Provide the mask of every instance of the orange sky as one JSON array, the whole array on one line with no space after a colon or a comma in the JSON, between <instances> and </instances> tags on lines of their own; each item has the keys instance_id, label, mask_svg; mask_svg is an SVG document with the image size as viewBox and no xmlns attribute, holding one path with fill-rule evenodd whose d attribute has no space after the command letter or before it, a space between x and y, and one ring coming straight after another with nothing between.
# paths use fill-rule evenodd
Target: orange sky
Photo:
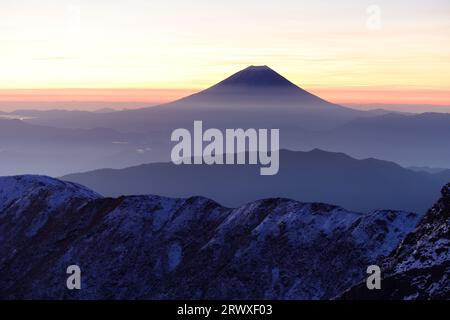
<instances>
[{"instance_id":1,"label":"orange sky","mask_svg":"<svg viewBox=\"0 0 450 320\"><path fill-rule=\"evenodd\" d=\"M411 104L450 105L450 2L446 0L377 0L375 7L367 0L316 1L296 0L269 1L243 0L214 1L200 0L194 2L151 0L108 1L68 0L42 0L38 2L6 1L0 11L0 112L20 108L46 109L51 108L93 109L101 107L131 108L166 102L205 88L250 65L268 65L296 84L333 102L352 104Z\"/></svg>"},{"instance_id":2,"label":"orange sky","mask_svg":"<svg viewBox=\"0 0 450 320\"><path fill-rule=\"evenodd\" d=\"M0 89L0 111L13 111L19 109L44 109L61 108L87 110L94 110L102 108L108 108L119 109L144 107L173 101L196 92L201 89L127 89L115 88L111 89L103 88L97 89L92 88L88 89ZM346 105L372 104L377 105L383 104L390 105L435 105L434 111L439 111L438 106L450 107L450 90L440 89L402 88L370 87L339 87L313 88L304 88L329 101ZM449 108L441 108L442 112L448 112Z\"/></svg>"}]
</instances>

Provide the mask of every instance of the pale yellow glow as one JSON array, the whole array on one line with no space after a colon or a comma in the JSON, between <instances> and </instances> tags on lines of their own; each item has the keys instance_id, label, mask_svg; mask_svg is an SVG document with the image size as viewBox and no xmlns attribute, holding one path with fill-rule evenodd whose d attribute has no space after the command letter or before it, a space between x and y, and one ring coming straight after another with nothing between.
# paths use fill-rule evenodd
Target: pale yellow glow
<instances>
[{"instance_id":1,"label":"pale yellow glow","mask_svg":"<svg viewBox=\"0 0 450 320\"><path fill-rule=\"evenodd\" d=\"M242 5L233 1L220 4L202 1L197 5L176 1L171 5L161 1L128 1L126 5L119 1L45 1L29 1L29 5L17 5L12 1L0 12L0 89L115 88L179 89L195 91L204 88L249 65L267 64L301 87L319 91L328 88L388 88L450 91L450 23L448 16L450 5L442 1L431 1L425 9L414 0L403 8L388 1L379 1L383 13L381 30L371 30L366 27L366 4L362 1L343 1L341 6L320 1L317 6L301 1L263 2L249 1Z\"/></svg>"}]
</instances>

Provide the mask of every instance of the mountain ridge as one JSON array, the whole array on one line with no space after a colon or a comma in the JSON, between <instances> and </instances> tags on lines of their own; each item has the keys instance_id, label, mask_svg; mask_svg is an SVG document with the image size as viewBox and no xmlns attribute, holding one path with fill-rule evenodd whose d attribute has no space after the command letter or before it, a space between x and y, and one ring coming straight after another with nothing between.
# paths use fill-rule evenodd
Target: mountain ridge
<instances>
[{"instance_id":1,"label":"mountain ridge","mask_svg":"<svg viewBox=\"0 0 450 320\"><path fill-rule=\"evenodd\" d=\"M415 229L411 231L389 255L380 259L379 263L382 267L383 273L382 290L367 290L364 283L356 285L345 291L336 298L349 300L360 299L367 300L371 299L420 300L441 299L439 300L450 299L450 183L441 188L441 197L421 220Z\"/></svg>"},{"instance_id":2,"label":"mountain ridge","mask_svg":"<svg viewBox=\"0 0 450 320\"><path fill-rule=\"evenodd\" d=\"M308 152L281 150L279 170L277 175L270 177L260 177L258 166L252 165L238 166L216 165L176 165L165 162L144 164L123 169L102 169L89 172L64 176L60 179L81 183L105 195L112 196L153 193L166 196L181 197L200 195L213 199L228 207L236 207L250 201L276 196L312 202L321 202L332 203L355 210L365 212L381 208L386 208L410 211L425 212L435 201L441 187L447 180L447 173L433 174L412 171L392 162L370 159L359 160L342 153L329 152L316 149Z\"/></svg>"},{"instance_id":3,"label":"mountain ridge","mask_svg":"<svg viewBox=\"0 0 450 320\"><path fill-rule=\"evenodd\" d=\"M450 116L443 114L427 113L423 115L406 116L378 115L368 112L351 109L327 102L321 98L305 92L300 88L269 68L252 68L235 73L246 76L239 83L259 81L255 90L246 86L243 91L235 89L231 79L231 90L217 90L209 88L189 97L183 98L175 102L147 108L104 113L57 111L37 112L30 111L22 116L24 123L44 125L51 127L94 130L72 136L66 135L70 145L65 146L56 129L52 135L43 132L20 134L22 129L12 128L7 133L5 125L2 136L9 136L9 140L3 143L0 149L3 162L0 174L38 173L59 176L73 172L87 171L104 167L122 168L143 163L169 161L171 147L170 134L178 128L191 128L194 121L202 120L205 127L224 130L228 128L253 128L280 129L280 149L307 150L314 148L343 152L358 158L370 157L393 161L403 166L447 167L450 160ZM266 88L275 82L275 92ZM268 76L250 76L255 73L262 72ZM50 164L48 158L61 160ZM110 128L99 132L97 128ZM288 88L289 93L279 87ZM219 88L228 87L222 83Z\"/></svg>"},{"instance_id":4,"label":"mountain ridge","mask_svg":"<svg viewBox=\"0 0 450 320\"><path fill-rule=\"evenodd\" d=\"M244 69L237 72L209 88L205 89L207 90L211 89L215 87L226 86L251 86L272 87L276 86L296 88L302 89L266 65L257 66L251 65Z\"/></svg>"},{"instance_id":5,"label":"mountain ridge","mask_svg":"<svg viewBox=\"0 0 450 320\"><path fill-rule=\"evenodd\" d=\"M225 208L207 198L197 197L178 199L150 195L104 198L80 186L41 176L0 177L0 195L6 186L15 185L21 192L6 199L0 197L0 251L4 253L0 258L0 299L261 299L328 299L361 280L365 274L365 266L383 255L387 255L420 219L422 215L399 211L381 210L366 214L350 211L337 206L320 203L308 203L276 198L260 200L234 209ZM68 291L65 286L67 265L79 265L82 271L82 290Z\"/></svg>"}]
</instances>

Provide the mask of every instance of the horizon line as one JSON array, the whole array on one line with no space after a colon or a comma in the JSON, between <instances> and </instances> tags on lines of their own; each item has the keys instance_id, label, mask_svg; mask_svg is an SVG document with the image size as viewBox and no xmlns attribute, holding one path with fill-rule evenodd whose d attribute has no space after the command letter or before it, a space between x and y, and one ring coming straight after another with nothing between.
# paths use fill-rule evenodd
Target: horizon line
<instances>
[{"instance_id":1,"label":"horizon line","mask_svg":"<svg viewBox=\"0 0 450 320\"><path fill-rule=\"evenodd\" d=\"M5 112L28 109L39 110L52 110L56 109L65 110L78 110L93 111L109 107L116 110L129 109L138 109L172 102L202 91L206 88L169 88L117 87L109 88L105 87L95 88L90 88L32 88L0 89L0 111ZM427 110L433 112L440 108L449 110L438 110L442 112L450 112L450 91L443 88L422 88L424 89L406 87L354 86L334 87L302 86L302 88L330 102L346 106L367 107L373 106L372 110L381 106L402 108L403 112L427 112L426 108L435 110ZM406 106L409 110L405 110Z\"/></svg>"}]
</instances>

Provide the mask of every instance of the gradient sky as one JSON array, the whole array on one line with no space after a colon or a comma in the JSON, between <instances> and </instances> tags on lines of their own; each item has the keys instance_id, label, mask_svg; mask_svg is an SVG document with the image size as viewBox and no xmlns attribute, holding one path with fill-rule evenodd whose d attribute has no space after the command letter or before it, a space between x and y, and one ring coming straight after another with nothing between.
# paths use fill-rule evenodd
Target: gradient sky
<instances>
[{"instance_id":1,"label":"gradient sky","mask_svg":"<svg viewBox=\"0 0 450 320\"><path fill-rule=\"evenodd\" d=\"M360 0L322 1L283 0L279 1L245 0L210 1L152 0L95 0L0 0L0 111L14 108L18 105L36 107L38 102L82 101L113 102L112 107L128 105L124 103L157 103L173 99L204 88L249 65L268 65L302 87L335 102L345 103L418 104L450 105L450 0L424 0L368 1ZM381 11L381 23L372 28L367 24L369 17L367 10L374 3ZM92 105L75 104L74 108L91 108ZM45 108L51 104L39 104Z\"/></svg>"}]
</instances>

